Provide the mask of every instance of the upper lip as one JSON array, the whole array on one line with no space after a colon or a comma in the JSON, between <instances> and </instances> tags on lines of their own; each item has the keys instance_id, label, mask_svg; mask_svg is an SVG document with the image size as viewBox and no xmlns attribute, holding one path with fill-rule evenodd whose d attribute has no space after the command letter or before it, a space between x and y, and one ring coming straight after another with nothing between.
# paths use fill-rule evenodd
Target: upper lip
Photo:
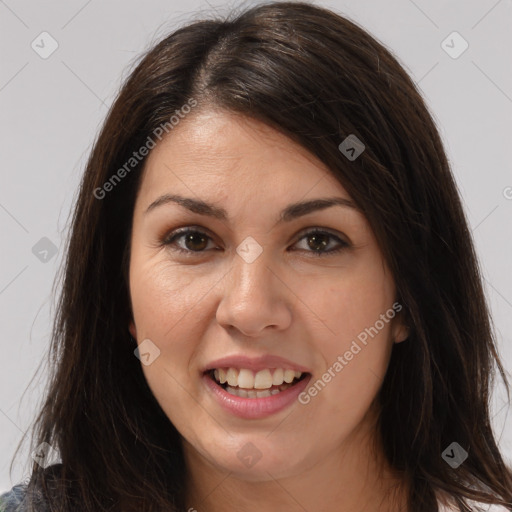
<instances>
[{"instance_id":1,"label":"upper lip","mask_svg":"<svg viewBox=\"0 0 512 512\"><path fill-rule=\"evenodd\" d=\"M202 370L205 372L218 368L228 368L249 369L254 371L258 371L266 369L277 368L289 369L302 372L303 373L311 373L311 371L306 367L284 358L273 355L267 355L256 357L250 357L243 355L235 355L221 358L211 362Z\"/></svg>"}]
</instances>

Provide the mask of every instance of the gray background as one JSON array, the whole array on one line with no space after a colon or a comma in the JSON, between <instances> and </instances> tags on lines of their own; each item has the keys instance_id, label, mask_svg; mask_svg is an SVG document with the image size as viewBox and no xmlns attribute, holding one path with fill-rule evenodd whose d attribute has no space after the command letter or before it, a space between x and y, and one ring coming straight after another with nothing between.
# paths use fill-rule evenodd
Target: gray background
<instances>
[{"instance_id":1,"label":"gray background","mask_svg":"<svg viewBox=\"0 0 512 512\"><path fill-rule=\"evenodd\" d=\"M0 224L1 234L0 275L1 346L0 375L0 492L28 476L28 444L10 476L9 466L14 450L22 435L31 424L45 381L44 366L22 396L47 349L55 302L52 287L62 260L69 213L91 144L123 79L127 76L136 56L177 25L213 12L223 14L241 3L191 0L138 2L123 0L67 0L47 2L0 0L0 137L1 153ZM327 0L315 3L335 10L362 25L391 50L419 85L440 129L467 211L484 273L487 293L494 316L500 349L508 372L512 367L512 285L511 258L512 174L508 150L512 139L512 80L510 50L512 46L512 0L413 0ZM505 458L512 461L512 425L502 386L497 388L493 401L493 421ZM440 45L455 30L469 43L469 48L455 60ZM38 36L45 30L58 42L58 49L45 60L30 46L33 41L48 51L51 42ZM461 48L460 41L447 39L452 52Z\"/></svg>"}]
</instances>

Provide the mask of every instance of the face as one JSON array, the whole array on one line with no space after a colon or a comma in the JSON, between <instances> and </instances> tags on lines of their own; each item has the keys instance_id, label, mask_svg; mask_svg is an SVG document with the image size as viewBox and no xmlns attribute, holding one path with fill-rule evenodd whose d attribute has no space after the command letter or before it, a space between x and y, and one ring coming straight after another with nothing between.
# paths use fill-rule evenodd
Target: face
<instances>
[{"instance_id":1,"label":"face","mask_svg":"<svg viewBox=\"0 0 512 512\"><path fill-rule=\"evenodd\" d=\"M198 459L218 469L230 471L247 480L289 476L302 473L328 457L342 452L368 427L373 402L384 377L393 344L405 338L404 328L400 325L393 280L368 223L339 182L319 160L286 137L259 122L216 111L183 120L148 156L134 210L130 267L130 290L133 313L130 331L139 344L143 373L159 404L181 434L188 460Z\"/></svg>"}]
</instances>

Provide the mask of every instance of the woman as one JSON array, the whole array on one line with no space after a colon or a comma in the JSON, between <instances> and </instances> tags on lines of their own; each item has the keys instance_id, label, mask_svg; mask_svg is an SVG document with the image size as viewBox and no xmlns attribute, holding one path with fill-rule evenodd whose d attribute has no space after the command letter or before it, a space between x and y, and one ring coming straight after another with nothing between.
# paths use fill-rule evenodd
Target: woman
<instances>
[{"instance_id":1,"label":"woman","mask_svg":"<svg viewBox=\"0 0 512 512\"><path fill-rule=\"evenodd\" d=\"M263 4L226 21L198 21L179 29L148 52L126 82L110 112L89 159L74 216L52 349L57 364L34 431L33 448L38 450L30 484L12 489L4 498L53 510L222 511L228 510L395 511L477 510L477 503L497 505L489 510L512 510L512 476L501 455L491 428L488 399L495 370L507 382L496 348L470 233L436 126L413 82L388 50L357 25L327 10L300 2ZM61 463L49 464L49 448L59 451Z\"/></svg>"}]
</instances>

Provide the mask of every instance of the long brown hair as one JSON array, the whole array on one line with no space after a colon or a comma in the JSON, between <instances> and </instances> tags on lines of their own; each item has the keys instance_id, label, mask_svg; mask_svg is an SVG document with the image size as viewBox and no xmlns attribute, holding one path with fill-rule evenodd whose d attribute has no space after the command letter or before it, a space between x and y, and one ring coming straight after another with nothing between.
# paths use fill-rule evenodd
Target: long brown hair
<instances>
[{"instance_id":1,"label":"long brown hair","mask_svg":"<svg viewBox=\"0 0 512 512\"><path fill-rule=\"evenodd\" d=\"M388 463L409 483L409 509L418 512L437 511L437 493L448 493L463 510L470 510L465 498L512 507L512 474L501 456L491 428L489 398L496 373L508 384L499 358L472 239L438 131L418 89L390 51L355 23L324 8L300 2L271 2L219 19L193 21L173 32L146 53L125 82L106 119L88 160L74 211L50 353L52 372L44 403L33 428L33 447L45 441L59 451L63 465L53 478L34 462L31 485L45 488L55 510L114 511L121 501L142 501L138 510L182 510L186 473L179 435L149 390L128 332L131 310L127 275L132 214L145 158L126 168L126 162L164 125L170 130L169 119L193 98L197 106L189 115L211 107L257 119L287 135L323 161L366 215L394 277L410 330L409 341L394 345L387 374L377 398L382 407L379 426ZM339 145L351 133L365 144L365 151L352 163L340 152ZM456 470L446 463L441 454L454 441L470 454Z\"/></svg>"}]
</instances>

